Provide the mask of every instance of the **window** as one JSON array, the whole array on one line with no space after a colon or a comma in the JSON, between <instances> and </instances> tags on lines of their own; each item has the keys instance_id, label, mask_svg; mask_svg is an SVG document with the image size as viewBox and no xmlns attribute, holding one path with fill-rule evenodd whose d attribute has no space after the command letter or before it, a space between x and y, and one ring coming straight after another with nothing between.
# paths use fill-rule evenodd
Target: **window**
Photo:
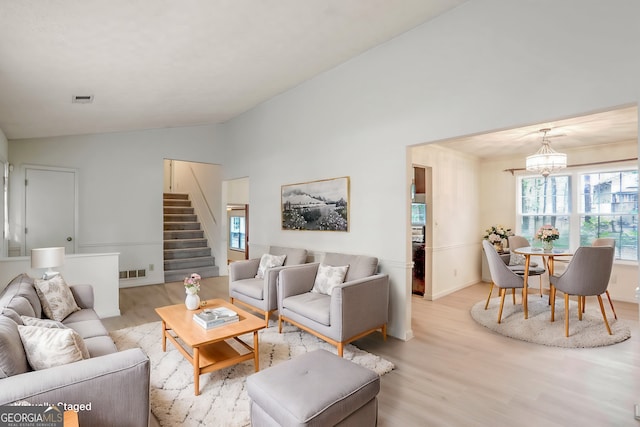
<instances>
[{"instance_id":1,"label":"window","mask_svg":"<svg viewBox=\"0 0 640 427\"><path fill-rule=\"evenodd\" d=\"M637 170L600 173L588 173L580 175L579 197L580 227L580 245L589 245L594 239L604 237L614 238L616 242L616 254L619 259L637 260L637 243L638 181Z\"/></svg>"},{"instance_id":2,"label":"window","mask_svg":"<svg viewBox=\"0 0 640 427\"><path fill-rule=\"evenodd\" d=\"M554 242L554 246L565 248L591 245L596 238L605 237L615 238L616 244L616 259L637 261L638 235L638 177L637 170L620 170L603 172L577 172L565 175L544 177L521 177L519 189L519 234L534 242L535 233L540 226L550 223L560 231L560 238Z\"/></svg>"},{"instance_id":3,"label":"window","mask_svg":"<svg viewBox=\"0 0 640 427\"><path fill-rule=\"evenodd\" d=\"M520 234L530 241L534 240L535 233L542 225L550 224L558 229L560 237L553 245L562 248L569 248L571 203L570 190L571 176L551 176L546 179L542 177L536 177L522 178L521 183Z\"/></svg>"},{"instance_id":4,"label":"window","mask_svg":"<svg viewBox=\"0 0 640 427\"><path fill-rule=\"evenodd\" d=\"M233 250L245 251L245 216L230 216L230 221L229 228L230 232L229 241L229 248Z\"/></svg>"}]
</instances>

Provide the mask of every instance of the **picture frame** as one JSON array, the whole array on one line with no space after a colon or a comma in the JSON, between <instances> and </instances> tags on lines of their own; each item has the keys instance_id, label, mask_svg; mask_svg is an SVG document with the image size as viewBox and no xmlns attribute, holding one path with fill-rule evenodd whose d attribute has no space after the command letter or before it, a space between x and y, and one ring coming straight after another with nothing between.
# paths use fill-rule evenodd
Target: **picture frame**
<instances>
[{"instance_id":1,"label":"picture frame","mask_svg":"<svg viewBox=\"0 0 640 427\"><path fill-rule=\"evenodd\" d=\"M349 177L340 177L293 184L281 185L281 221L283 230L332 231L349 232L350 181Z\"/></svg>"}]
</instances>

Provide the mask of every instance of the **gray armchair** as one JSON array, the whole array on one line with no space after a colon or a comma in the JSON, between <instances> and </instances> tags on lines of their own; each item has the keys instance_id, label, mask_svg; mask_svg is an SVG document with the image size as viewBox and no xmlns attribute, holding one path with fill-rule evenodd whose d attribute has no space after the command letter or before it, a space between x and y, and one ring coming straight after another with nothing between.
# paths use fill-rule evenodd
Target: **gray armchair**
<instances>
[{"instance_id":1,"label":"gray armchair","mask_svg":"<svg viewBox=\"0 0 640 427\"><path fill-rule=\"evenodd\" d=\"M524 318L528 319L527 290L524 286L524 280L522 275L518 275L508 267L496 251L492 244L483 239L482 243L487 259L492 280L491 291L494 285L500 289L500 306L498 316L498 323L500 323L504 305L504 301L506 293L506 289L512 289L515 296L515 289L522 288L522 295Z\"/></svg>"},{"instance_id":2,"label":"gray armchair","mask_svg":"<svg viewBox=\"0 0 640 427\"><path fill-rule=\"evenodd\" d=\"M286 267L305 263L307 259L307 250L303 249L270 246L268 253L272 255L286 255L284 266L270 268L265 271L263 278L256 278L261 258L233 262L229 266L229 287L230 303L239 304L264 315L267 328L271 313L277 310L277 283L279 271Z\"/></svg>"},{"instance_id":3,"label":"gray armchair","mask_svg":"<svg viewBox=\"0 0 640 427\"><path fill-rule=\"evenodd\" d=\"M578 295L578 319L582 320L583 307L586 296L597 296L605 325L610 336L612 333L606 315L601 295L607 290L614 259L614 248L609 246L594 246L590 247L579 247L576 251L563 274L558 276L554 275L550 277L551 289L551 321L555 321L555 299L556 289L564 293L565 311L565 336L569 337L569 295Z\"/></svg>"},{"instance_id":4,"label":"gray armchair","mask_svg":"<svg viewBox=\"0 0 640 427\"><path fill-rule=\"evenodd\" d=\"M279 329L281 333L283 322L287 322L324 340L337 347L338 356L343 356L344 345L380 329L385 340L388 317L389 289L388 275L377 273L378 261L376 257L327 253L321 264L332 266L349 266L343 283L333 288L330 295L312 292L317 272L320 264L316 263L301 265L281 270L279 274L278 291Z\"/></svg>"}]
</instances>

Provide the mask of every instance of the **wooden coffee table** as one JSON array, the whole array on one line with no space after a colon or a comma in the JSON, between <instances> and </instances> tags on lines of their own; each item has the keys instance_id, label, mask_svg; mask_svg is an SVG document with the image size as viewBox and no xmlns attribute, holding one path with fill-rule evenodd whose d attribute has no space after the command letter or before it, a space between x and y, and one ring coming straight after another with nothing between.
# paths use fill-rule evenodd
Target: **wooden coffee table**
<instances>
[{"instance_id":1,"label":"wooden coffee table","mask_svg":"<svg viewBox=\"0 0 640 427\"><path fill-rule=\"evenodd\" d=\"M199 395L199 375L228 367L247 360L254 359L255 371L259 371L259 354L258 331L266 327L263 319L259 318L221 299L206 300L203 309L193 311L186 309L185 304L180 304L156 308L155 310L162 320L162 350L166 351L167 337L192 365L194 370L194 384L195 396ZM239 321L207 330L197 324L193 320L193 314L198 312L205 308L214 308L216 307L226 307L237 312L239 316ZM253 347L238 338L239 336L253 332ZM240 351L231 345L234 341L240 344Z\"/></svg>"}]
</instances>

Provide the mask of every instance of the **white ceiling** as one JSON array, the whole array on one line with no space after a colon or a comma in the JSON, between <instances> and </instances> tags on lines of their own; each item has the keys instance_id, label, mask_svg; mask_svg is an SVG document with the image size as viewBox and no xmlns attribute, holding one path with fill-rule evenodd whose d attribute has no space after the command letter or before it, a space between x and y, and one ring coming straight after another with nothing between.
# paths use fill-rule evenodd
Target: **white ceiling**
<instances>
[{"instance_id":1,"label":"white ceiling","mask_svg":"<svg viewBox=\"0 0 640 427\"><path fill-rule=\"evenodd\" d=\"M466 0L174 0L0 0L0 127L9 139L172 127L223 122L300 83L459 5ZM72 104L73 95L94 95L93 104Z\"/></svg>"},{"instance_id":2,"label":"white ceiling","mask_svg":"<svg viewBox=\"0 0 640 427\"><path fill-rule=\"evenodd\" d=\"M541 147L542 135L541 129L550 129L547 136L553 149L560 152L566 149L580 147L638 140L638 106L631 106L572 118L530 125L518 128L476 135L445 141L437 143L448 148L472 154L481 158L493 158L517 156L523 156L535 153Z\"/></svg>"}]
</instances>

